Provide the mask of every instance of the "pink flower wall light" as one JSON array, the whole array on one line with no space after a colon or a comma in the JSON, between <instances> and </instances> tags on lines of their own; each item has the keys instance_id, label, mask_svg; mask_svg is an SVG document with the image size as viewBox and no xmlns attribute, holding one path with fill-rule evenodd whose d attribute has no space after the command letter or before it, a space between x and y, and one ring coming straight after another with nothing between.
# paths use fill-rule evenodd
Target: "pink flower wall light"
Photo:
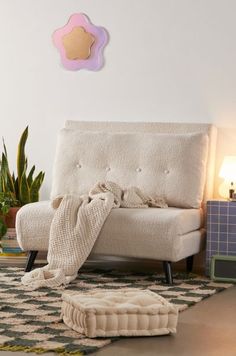
<instances>
[{"instance_id":1,"label":"pink flower wall light","mask_svg":"<svg viewBox=\"0 0 236 356\"><path fill-rule=\"evenodd\" d=\"M100 69L103 65L104 60L103 57L103 50L108 41L108 34L104 28L93 25L85 14L79 13L71 16L67 24L63 27L56 30L53 34L53 41L60 53L63 66L67 69L74 70L86 69L95 71Z\"/></svg>"}]
</instances>

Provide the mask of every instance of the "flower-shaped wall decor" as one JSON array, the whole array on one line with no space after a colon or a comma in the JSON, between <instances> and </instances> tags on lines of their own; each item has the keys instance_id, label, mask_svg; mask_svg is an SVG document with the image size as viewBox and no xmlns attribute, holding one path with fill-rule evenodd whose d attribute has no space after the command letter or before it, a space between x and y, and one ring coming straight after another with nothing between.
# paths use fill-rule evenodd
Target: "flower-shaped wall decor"
<instances>
[{"instance_id":1,"label":"flower-shaped wall decor","mask_svg":"<svg viewBox=\"0 0 236 356\"><path fill-rule=\"evenodd\" d=\"M67 24L63 27L56 30L53 34L53 41L60 53L62 62L65 68L72 70L86 69L95 71L100 69L103 64L103 50L108 41L108 34L104 28L93 25L85 14L79 13L71 16Z\"/></svg>"}]
</instances>

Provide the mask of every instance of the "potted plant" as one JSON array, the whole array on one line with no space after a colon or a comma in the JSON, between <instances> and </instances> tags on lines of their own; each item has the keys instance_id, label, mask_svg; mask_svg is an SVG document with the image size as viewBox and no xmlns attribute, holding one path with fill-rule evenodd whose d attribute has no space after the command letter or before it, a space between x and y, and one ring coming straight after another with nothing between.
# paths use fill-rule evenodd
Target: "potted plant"
<instances>
[{"instance_id":1,"label":"potted plant","mask_svg":"<svg viewBox=\"0 0 236 356\"><path fill-rule=\"evenodd\" d=\"M16 175L10 171L6 146L3 139L3 151L1 156L0 179L0 236L4 231L4 224L8 227L15 227L15 220L16 214L20 207L31 202L37 202L39 199L39 191L43 182L45 173L40 171L34 179L35 165L30 170L28 174L27 171L28 167L27 158L25 155L25 146L28 136L28 125L22 134L18 145L17 156L17 175Z\"/></svg>"},{"instance_id":2,"label":"potted plant","mask_svg":"<svg viewBox=\"0 0 236 356\"><path fill-rule=\"evenodd\" d=\"M1 225L2 227L5 223L5 229L8 227L14 227L15 223L14 218L16 214L16 212L19 208L19 202L14 199L10 193L8 193L0 192L0 213ZM4 234L2 235L0 231L0 239ZM3 226L3 230L4 232L4 228Z\"/></svg>"}]
</instances>

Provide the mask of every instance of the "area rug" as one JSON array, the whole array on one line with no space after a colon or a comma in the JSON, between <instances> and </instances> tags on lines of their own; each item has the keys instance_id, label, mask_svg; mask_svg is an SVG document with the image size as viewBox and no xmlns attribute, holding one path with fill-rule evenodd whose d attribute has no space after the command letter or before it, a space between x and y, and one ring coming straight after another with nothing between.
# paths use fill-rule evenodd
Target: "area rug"
<instances>
[{"instance_id":1,"label":"area rug","mask_svg":"<svg viewBox=\"0 0 236 356\"><path fill-rule=\"evenodd\" d=\"M22 269L16 268L0 268L0 350L13 351L21 351L41 353L51 351L63 355L84 355L95 352L99 349L120 338L105 338L90 339L68 328L60 319L61 297L63 290L52 290L45 288L33 291L28 290L20 284L20 278L24 273ZM177 305L180 311L185 309L218 292L222 291L231 286L231 284L215 283L208 279L193 275L178 274L174 276L174 286L165 285L163 276L152 273L139 273L125 272L110 270L85 270L79 273L78 278L67 287L66 290L77 291L88 291L92 289L110 289L131 288L148 289L159 294L171 302Z\"/></svg>"}]
</instances>

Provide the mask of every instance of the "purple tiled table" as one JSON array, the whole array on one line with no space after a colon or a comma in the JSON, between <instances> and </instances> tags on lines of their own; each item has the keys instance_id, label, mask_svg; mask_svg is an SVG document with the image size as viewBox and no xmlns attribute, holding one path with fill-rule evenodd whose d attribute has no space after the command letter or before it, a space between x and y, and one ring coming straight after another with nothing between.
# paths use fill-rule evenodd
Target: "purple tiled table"
<instances>
[{"instance_id":1,"label":"purple tiled table","mask_svg":"<svg viewBox=\"0 0 236 356\"><path fill-rule=\"evenodd\" d=\"M212 200L207 202L207 238L206 261L206 274L209 275L210 273L210 267L211 257L214 255L227 255L236 256L236 202L228 201L222 201Z\"/></svg>"}]
</instances>

